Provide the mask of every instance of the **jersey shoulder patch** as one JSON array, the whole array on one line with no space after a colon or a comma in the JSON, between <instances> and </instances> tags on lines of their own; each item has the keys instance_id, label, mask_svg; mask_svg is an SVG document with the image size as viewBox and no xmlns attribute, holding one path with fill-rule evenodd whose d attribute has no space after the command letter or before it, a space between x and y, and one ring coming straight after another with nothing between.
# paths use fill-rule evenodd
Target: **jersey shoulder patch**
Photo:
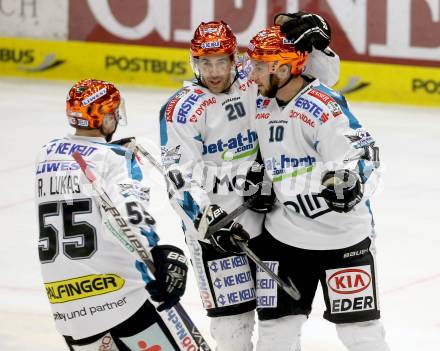
<instances>
[{"instance_id":1,"label":"jersey shoulder patch","mask_svg":"<svg viewBox=\"0 0 440 351\"><path fill-rule=\"evenodd\" d=\"M164 106L161 111L161 118L165 118L167 122L174 122L182 124L186 124L188 122L193 123L197 122L198 118L203 114L206 106L215 102L215 98L203 88L195 85L182 88L171 97Z\"/></svg>"},{"instance_id":2,"label":"jersey shoulder patch","mask_svg":"<svg viewBox=\"0 0 440 351\"><path fill-rule=\"evenodd\" d=\"M297 101L296 106L301 107L309 110L316 106L314 116L318 118L321 123L325 123L331 118L336 118L343 114L343 110L342 106L346 105L344 97L340 95L336 92L332 90L321 84L319 86L315 86L300 97L305 100L301 102Z\"/></svg>"}]
</instances>

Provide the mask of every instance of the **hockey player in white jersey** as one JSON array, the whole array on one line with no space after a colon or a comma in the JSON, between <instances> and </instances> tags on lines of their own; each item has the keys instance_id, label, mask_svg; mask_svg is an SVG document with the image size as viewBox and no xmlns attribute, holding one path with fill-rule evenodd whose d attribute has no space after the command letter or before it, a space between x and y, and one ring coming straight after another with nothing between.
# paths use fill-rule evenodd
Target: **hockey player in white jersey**
<instances>
[{"instance_id":1,"label":"hockey player in white jersey","mask_svg":"<svg viewBox=\"0 0 440 351\"><path fill-rule=\"evenodd\" d=\"M36 200L39 228L38 250L44 284L51 307L57 330L63 335L70 350L92 351L103 350L137 350L146 348L166 350L180 350L158 312L174 305L184 293L186 281L187 265L182 250L172 245L158 245L159 238L155 230L155 221L147 211L149 204L149 184L143 177L137 161L129 150L122 146L107 143L124 117L123 101L118 90L112 83L96 80L83 80L72 86L67 97L67 115L70 125L76 129L74 134L48 142L41 150L36 165ZM138 240L151 252L156 270L154 278L141 260L133 257L110 232L117 230L109 225L101 213L101 208L93 199L93 194L79 166L72 157L73 152L79 152L100 180L103 187ZM157 309L149 302L149 297L161 303Z\"/></svg>"},{"instance_id":2,"label":"hockey player in white jersey","mask_svg":"<svg viewBox=\"0 0 440 351\"><path fill-rule=\"evenodd\" d=\"M217 351L252 351L251 339L254 325L254 310L256 306L255 286L248 261L231 239L247 241L259 235L262 230L263 214L271 208L273 200L270 194L260 197L253 204L253 211L246 212L214 235L208 242L195 229L203 212L207 212L209 224L213 224L243 203L243 192L249 190L244 183L249 167L257 155L258 145L256 134L248 122L255 116L257 87L248 79L248 72L238 60L236 39L228 25L223 22L209 22L198 25L191 43L191 62L197 80L188 83L167 101L160 112L160 135L163 165L168 169L168 175L174 182L179 197L172 199L172 205L180 205L177 211L182 217L186 239L190 252L203 305L211 319L211 333L217 344ZM322 73L331 85L336 82L339 62L337 55L325 55L316 49L314 61L321 60L323 64L314 66L324 68Z\"/></svg>"},{"instance_id":3,"label":"hockey player in white jersey","mask_svg":"<svg viewBox=\"0 0 440 351\"><path fill-rule=\"evenodd\" d=\"M375 263L374 226L369 198L378 179L378 149L371 134L363 128L350 110L344 97L315 79L303 75L305 54L292 45L293 41L286 38L277 25L260 32L251 40L247 51L252 65L251 77L258 86L260 95L252 125L257 132L261 152L267 175L272 181L277 200L271 212L266 215L263 233L249 244L260 258L269 262L282 279L291 278L303 296L296 302L280 290L257 277L257 293L259 300L259 338L257 350L270 350L275 344L278 351L289 351L297 342L302 326L310 312L318 281L322 286L326 307L324 318L335 324L339 338L350 351L383 351L390 350L384 338L384 330L380 321L379 301Z\"/></svg>"}]
</instances>

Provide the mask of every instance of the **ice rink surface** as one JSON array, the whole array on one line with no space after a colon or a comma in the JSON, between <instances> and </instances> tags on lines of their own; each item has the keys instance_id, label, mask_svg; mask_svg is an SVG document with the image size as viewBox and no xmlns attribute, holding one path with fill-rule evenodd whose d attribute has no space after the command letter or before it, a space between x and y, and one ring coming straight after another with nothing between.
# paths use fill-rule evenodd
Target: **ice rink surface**
<instances>
[{"instance_id":1,"label":"ice rink surface","mask_svg":"<svg viewBox=\"0 0 440 351\"><path fill-rule=\"evenodd\" d=\"M378 236L376 241L383 322L387 332L387 339L393 351L440 351L440 207L437 200L440 196L439 168L440 156L440 110L417 107L407 107L352 103L352 111L372 133L380 146L384 180L383 188L375 194L373 204ZM67 350L54 327L49 306L40 276L37 248L37 224L34 206L34 161L39 147L51 139L62 136L71 131L65 116L65 97L72 82L51 83L0 78L1 163L0 168L0 222L2 226L0 252L1 279L0 284L0 351L22 350L39 351ZM133 135L158 157L158 110L172 92L123 87L120 88L126 100L129 125L118 130L115 138ZM324 306L320 291L316 296L313 311L303 330L302 351L329 351L346 350L337 338L334 326L322 318ZM163 183L156 173L157 185L152 196L154 206L151 212L158 222L158 231L163 243L170 242L186 249L178 219L167 202ZM192 271L183 304L209 341L209 324L200 303ZM154 172L146 164L143 172Z\"/></svg>"}]
</instances>

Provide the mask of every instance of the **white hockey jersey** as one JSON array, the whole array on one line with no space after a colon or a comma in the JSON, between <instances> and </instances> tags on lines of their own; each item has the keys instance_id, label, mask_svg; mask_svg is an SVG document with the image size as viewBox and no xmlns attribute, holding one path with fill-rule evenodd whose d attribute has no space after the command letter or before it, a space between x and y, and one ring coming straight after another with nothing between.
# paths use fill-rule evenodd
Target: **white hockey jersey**
<instances>
[{"instance_id":1,"label":"white hockey jersey","mask_svg":"<svg viewBox=\"0 0 440 351\"><path fill-rule=\"evenodd\" d=\"M162 162L170 170L175 168L183 174L186 184L179 191L180 205L193 222L208 204L216 204L230 212L243 202L242 191L244 179L251 162L255 159L258 149L257 135L250 127L249 120L255 113L256 87L243 75L233 84L228 93L212 94L208 89L195 84L189 84L172 96L162 109L160 116L160 131ZM252 236L260 234L263 217L248 210L237 219Z\"/></svg>"},{"instance_id":2,"label":"white hockey jersey","mask_svg":"<svg viewBox=\"0 0 440 351\"><path fill-rule=\"evenodd\" d=\"M130 154L126 157L127 149L117 145L106 144L104 138L69 136L62 139L52 141L43 147L39 155L36 166L36 200L39 228L38 250L45 287L57 329L62 335L69 335L77 339L87 337L106 330L126 320L143 305L148 296L145 285L150 279L144 264L124 249L110 231L114 231L101 213L101 208L93 198L93 191L72 156L75 151L79 152L100 179L102 185L140 242L146 247L155 246L158 240L154 227L154 220L147 212L149 201L149 188L142 184L142 173L136 160Z\"/></svg>"},{"instance_id":3,"label":"white hockey jersey","mask_svg":"<svg viewBox=\"0 0 440 351\"><path fill-rule=\"evenodd\" d=\"M342 248L355 244L373 233L373 223L368 194L373 190L374 186L365 194L361 203L348 213L338 213L330 210L323 198L316 195L321 191L321 179L326 170L355 169L365 182L370 176L368 183L377 182L377 171L370 177L374 169L374 163L363 158L374 144L374 139L360 124L350 111L344 97L322 84L317 79L312 81L297 94L284 108L280 108L276 99L258 97L257 112L252 124L257 132L261 151L267 173L273 183L278 201L271 213L266 215L265 227L277 240L299 248L321 250Z\"/></svg>"},{"instance_id":4,"label":"white hockey jersey","mask_svg":"<svg viewBox=\"0 0 440 351\"><path fill-rule=\"evenodd\" d=\"M194 221L209 204L217 204L229 212L238 207L243 201L243 183L248 169L255 158L258 150L257 134L250 124L250 120L255 117L256 111L257 86L248 80L249 66L238 71L238 78L227 93L213 94L206 88L194 83L186 82L185 86L170 98L162 108L160 114L160 135L162 159L163 165L169 170L175 169L181 172L185 181L185 187L179 189L179 202L186 215ZM331 84L336 84L339 72L339 58L336 54L329 56L315 49L304 73L314 76L318 75ZM261 233L263 216L251 211L247 211L236 219L252 237Z\"/></svg>"}]
</instances>

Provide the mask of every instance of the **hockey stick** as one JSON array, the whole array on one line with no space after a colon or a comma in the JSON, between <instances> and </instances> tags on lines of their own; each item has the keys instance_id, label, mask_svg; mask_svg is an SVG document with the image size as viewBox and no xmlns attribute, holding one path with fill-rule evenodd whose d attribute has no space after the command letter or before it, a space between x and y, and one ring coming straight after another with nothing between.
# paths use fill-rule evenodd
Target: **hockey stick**
<instances>
[{"instance_id":1,"label":"hockey stick","mask_svg":"<svg viewBox=\"0 0 440 351\"><path fill-rule=\"evenodd\" d=\"M258 195L258 193L256 193L251 196L239 206L228 214L228 215L212 226L208 228L205 224L207 211L205 210L199 222L200 224L198 231L206 238L207 238L233 220L244 212L250 208L251 204ZM139 152L163 175L168 178L164 169L162 165L142 146L137 144L135 150ZM174 195L174 190L169 186L169 196L171 199Z\"/></svg>"},{"instance_id":2,"label":"hockey stick","mask_svg":"<svg viewBox=\"0 0 440 351\"><path fill-rule=\"evenodd\" d=\"M101 206L106 214L113 218L116 224L116 229L108 220L104 223L121 244L125 248L136 257L138 256L147 266L150 271L154 274L155 268L150 252L141 244L123 218L104 189L99 183L99 181L87 164L83 157L79 152L75 152L72 156L78 164L97 195L95 199L100 207ZM185 349L191 344L196 345L200 350L207 351L211 351L211 349L193 322L184 310L180 303L178 303L167 310L158 311L173 337L176 344ZM182 328L186 328L186 333L182 332ZM187 335L191 340L187 340ZM98 196L100 201L97 200Z\"/></svg>"},{"instance_id":3,"label":"hockey stick","mask_svg":"<svg viewBox=\"0 0 440 351\"><path fill-rule=\"evenodd\" d=\"M290 296L296 301L300 299L301 295L292 280L288 277L289 284L285 283L280 277L271 270L269 268L245 243L239 241L235 241L236 243L247 256L258 266L264 271L272 278L273 278L278 285Z\"/></svg>"},{"instance_id":4,"label":"hockey stick","mask_svg":"<svg viewBox=\"0 0 440 351\"><path fill-rule=\"evenodd\" d=\"M237 245L242 249L251 260L271 277L272 277L279 286L290 296L295 300L299 300L301 296L295 285L290 278L288 278L289 284L285 283L280 277L270 270L268 266L260 259L255 254L246 244L236 241ZM204 238L208 238L217 231L233 220L242 213L249 209L251 202L259 195L256 193L217 223L205 229L202 233L205 233ZM166 177L164 169L148 151L140 145L136 145L136 148L160 173ZM205 216L207 211L203 212Z\"/></svg>"}]
</instances>

